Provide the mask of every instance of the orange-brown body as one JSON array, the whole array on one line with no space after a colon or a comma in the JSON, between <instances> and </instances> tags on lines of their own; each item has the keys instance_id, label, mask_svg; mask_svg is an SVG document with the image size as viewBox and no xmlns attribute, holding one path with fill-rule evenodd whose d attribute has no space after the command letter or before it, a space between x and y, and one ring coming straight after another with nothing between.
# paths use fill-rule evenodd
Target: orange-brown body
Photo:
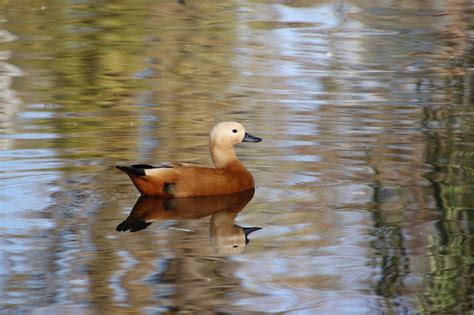
<instances>
[{"instance_id":1,"label":"orange-brown body","mask_svg":"<svg viewBox=\"0 0 474 315\"><path fill-rule=\"evenodd\" d=\"M146 176L136 176L131 173L127 173L139 191L145 196L164 197L181 197L204 196L227 194L247 190L253 188L255 183L252 175L240 161L235 161L223 168L212 168L197 166L178 166L171 168L158 168L150 170Z\"/></svg>"},{"instance_id":2,"label":"orange-brown body","mask_svg":"<svg viewBox=\"0 0 474 315\"><path fill-rule=\"evenodd\" d=\"M210 136L210 149L215 168L206 167L189 164L182 164L178 163L154 166L141 164L118 168L127 173L136 187L144 196L163 197L179 197L208 196L234 193L254 188L255 182L252 175L238 159L233 146L243 141L248 142L258 142L262 139L248 135L240 124L232 122L226 122L215 125Z\"/></svg>"}]
</instances>

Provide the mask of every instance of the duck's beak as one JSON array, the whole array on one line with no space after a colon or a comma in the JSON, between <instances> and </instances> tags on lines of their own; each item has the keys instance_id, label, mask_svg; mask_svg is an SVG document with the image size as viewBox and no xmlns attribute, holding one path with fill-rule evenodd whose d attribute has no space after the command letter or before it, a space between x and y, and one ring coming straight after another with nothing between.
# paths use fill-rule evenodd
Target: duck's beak
<instances>
[{"instance_id":1,"label":"duck's beak","mask_svg":"<svg viewBox=\"0 0 474 315\"><path fill-rule=\"evenodd\" d=\"M257 137L253 136L246 132L244 137L242 141L243 142L258 142L262 141L262 139Z\"/></svg>"}]
</instances>

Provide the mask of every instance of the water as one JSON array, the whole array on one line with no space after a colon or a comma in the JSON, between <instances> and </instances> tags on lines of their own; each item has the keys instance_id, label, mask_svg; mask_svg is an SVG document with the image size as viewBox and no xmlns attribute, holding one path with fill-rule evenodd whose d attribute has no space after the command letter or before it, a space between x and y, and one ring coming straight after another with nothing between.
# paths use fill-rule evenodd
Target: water
<instances>
[{"instance_id":1,"label":"water","mask_svg":"<svg viewBox=\"0 0 474 315\"><path fill-rule=\"evenodd\" d=\"M466 313L473 310L473 206L474 7L471 1L192 1L143 1L133 2L4 2L0 4L0 97L1 109L0 312L9 314L99 314L187 312L285 312L296 314ZM237 153L256 177L256 194L233 200L222 199L173 204L142 202L126 176L113 167L118 164L137 162L183 161L210 165L206 138L214 123L224 120L242 121L249 132L264 139L260 144L240 144ZM156 222L135 233L115 231L135 207L135 212L150 210ZM246 238L242 227L260 227Z\"/></svg>"}]
</instances>

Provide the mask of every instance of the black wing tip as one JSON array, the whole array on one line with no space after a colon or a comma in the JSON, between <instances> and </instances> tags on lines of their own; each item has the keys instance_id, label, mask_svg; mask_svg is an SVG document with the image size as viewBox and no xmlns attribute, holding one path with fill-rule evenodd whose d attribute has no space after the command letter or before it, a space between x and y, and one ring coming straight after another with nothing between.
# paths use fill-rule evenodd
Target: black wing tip
<instances>
[{"instance_id":1,"label":"black wing tip","mask_svg":"<svg viewBox=\"0 0 474 315\"><path fill-rule=\"evenodd\" d=\"M144 169L145 168L141 168L135 167L138 165L134 165L130 166L116 166L117 169L119 169L128 174L131 174L137 176L144 176L146 175Z\"/></svg>"},{"instance_id":2,"label":"black wing tip","mask_svg":"<svg viewBox=\"0 0 474 315\"><path fill-rule=\"evenodd\" d=\"M135 164L130 166L134 168L147 169L151 169L156 168L156 166L147 164Z\"/></svg>"}]
</instances>

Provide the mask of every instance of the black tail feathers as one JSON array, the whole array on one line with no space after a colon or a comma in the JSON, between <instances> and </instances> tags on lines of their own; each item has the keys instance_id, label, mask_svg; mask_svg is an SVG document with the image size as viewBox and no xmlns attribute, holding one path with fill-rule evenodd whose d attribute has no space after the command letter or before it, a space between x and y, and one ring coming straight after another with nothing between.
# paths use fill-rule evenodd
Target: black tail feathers
<instances>
[{"instance_id":1,"label":"black tail feathers","mask_svg":"<svg viewBox=\"0 0 474 315\"><path fill-rule=\"evenodd\" d=\"M128 174L131 174L137 176L146 176L144 168L136 167L139 165L133 165L131 166L117 166L115 167L121 170Z\"/></svg>"}]
</instances>

